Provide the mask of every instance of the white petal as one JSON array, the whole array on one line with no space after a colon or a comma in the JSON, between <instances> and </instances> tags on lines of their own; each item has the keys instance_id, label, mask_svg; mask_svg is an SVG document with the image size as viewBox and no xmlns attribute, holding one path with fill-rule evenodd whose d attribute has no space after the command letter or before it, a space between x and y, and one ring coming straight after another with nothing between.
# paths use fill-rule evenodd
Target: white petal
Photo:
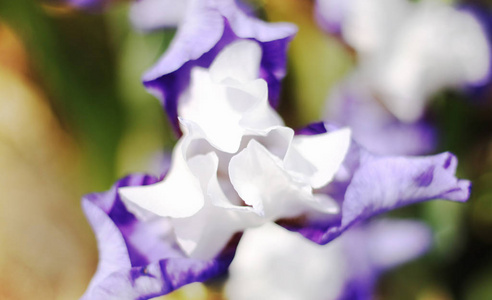
<instances>
[{"instance_id":1,"label":"white petal","mask_svg":"<svg viewBox=\"0 0 492 300\"><path fill-rule=\"evenodd\" d=\"M208 71L200 68L193 68L191 75L190 91L180 100L178 111L181 118L194 122L202 129L208 141L217 148L223 151L233 153L237 151L242 137L243 130L238 124L241 117L240 112L234 110L230 105L228 99L228 90L226 86L212 82Z\"/></svg>"},{"instance_id":2,"label":"white petal","mask_svg":"<svg viewBox=\"0 0 492 300\"><path fill-rule=\"evenodd\" d=\"M160 216L177 218L191 216L201 209L204 203L203 193L198 178L192 174L183 157L183 150L181 146L183 139L176 146L173 155L171 170L163 181L152 185L144 186L119 188L119 192L124 202L135 204L144 209ZM132 206L128 205L129 210L132 210Z\"/></svg>"},{"instance_id":3,"label":"white petal","mask_svg":"<svg viewBox=\"0 0 492 300\"><path fill-rule=\"evenodd\" d=\"M352 0L344 9L344 13L342 22L342 33L345 40L363 56L373 55L382 50L386 45L392 39L399 28L401 23L405 21L405 17L411 12L411 7L407 0L374 0L370 1L362 0Z\"/></svg>"},{"instance_id":4,"label":"white petal","mask_svg":"<svg viewBox=\"0 0 492 300\"><path fill-rule=\"evenodd\" d=\"M306 206L305 201L309 201L313 198L309 185L301 182L297 182L283 169L281 160L269 153L267 149L256 141L251 139L246 148L231 159L229 166L229 174L231 182L239 195L247 204L252 206L256 212L267 220L273 220L284 217L292 217L297 216L303 213L303 208Z\"/></svg>"},{"instance_id":5,"label":"white petal","mask_svg":"<svg viewBox=\"0 0 492 300\"><path fill-rule=\"evenodd\" d=\"M263 131L258 131L253 138L266 148L270 153L279 158L283 159L287 153L294 137L294 130L288 127L280 126L275 126L277 127L272 127L267 130Z\"/></svg>"},{"instance_id":6,"label":"white petal","mask_svg":"<svg viewBox=\"0 0 492 300\"><path fill-rule=\"evenodd\" d=\"M282 120L270 106L268 102L268 87L264 79L258 79L258 70L261 57L261 49L257 43L247 40L243 40L234 43L224 49L216 58L209 71L198 67L192 70L189 90L180 98L178 112L181 118L196 123L202 130L206 139L216 148L227 153L235 153L239 148L242 138L246 132L250 134L256 130L265 130L273 126L282 125Z\"/></svg>"},{"instance_id":7,"label":"white petal","mask_svg":"<svg viewBox=\"0 0 492 300\"><path fill-rule=\"evenodd\" d=\"M315 244L296 233L288 231L274 224L268 223L261 227L247 230L241 240L234 259L229 269L230 273L225 289L228 299L237 300L256 299L254 300L279 299L286 300L307 299L314 300L335 299L343 289L347 276L346 259L342 243L338 240L323 246Z\"/></svg>"},{"instance_id":8,"label":"white petal","mask_svg":"<svg viewBox=\"0 0 492 300\"><path fill-rule=\"evenodd\" d=\"M171 219L173 225L178 243L186 254L192 258L207 260L215 257L221 252L235 233L241 231L245 228L237 212L208 204L195 215L189 218Z\"/></svg>"},{"instance_id":9,"label":"white petal","mask_svg":"<svg viewBox=\"0 0 492 300\"><path fill-rule=\"evenodd\" d=\"M266 81L259 79L241 86L241 90L242 90L256 96L256 101L251 101L248 110L245 110L241 120L240 125L247 129L254 130L263 130L270 127L283 125L283 121L276 111L271 107L268 98L268 87Z\"/></svg>"},{"instance_id":10,"label":"white petal","mask_svg":"<svg viewBox=\"0 0 492 300\"><path fill-rule=\"evenodd\" d=\"M337 214L340 212L340 208L337 202L332 198L325 194L316 193L313 198L317 201L310 202L311 206L317 211L325 213L333 214Z\"/></svg>"},{"instance_id":11,"label":"white petal","mask_svg":"<svg viewBox=\"0 0 492 300\"><path fill-rule=\"evenodd\" d=\"M261 47L256 42L249 40L240 40L225 47L216 58L210 67L210 73L213 81L219 83L229 78L231 78L243 83L257 79L259 76L259 70L262 53Z\"/></svg>"},{"instance_id":12,"label":"white petal","mask_svg":"<svg viewBox=\"0 0 492 300\"><path fill-rule=\"evenodd\" d=\"M234 82L234 86L213 83L206 69L196 68L192 70L192 82L190 90L182 98L178 109L181 119L187 122L196 124L202 132L202 137L219 150L229 153L235 153L239 148L242 139L245 134L255 134L259 131L267 131L273 126L281 125L282 121L276 112L269 106L267 98L267 86L264 80L258 79L245 84Z\"/></svg>"},{"instance_id":13,"label":"white petal","mask_svg":"<svg viewBox=\"0 0 492 300\"><path fill-rule=\"evenodd\" d=\"M385 43L369 56L365 56L362 64L376 92L391 112L403 122L413 122L422 116L427 100L436 92L443 88L461 86L465 84L481 84L489 72L490 50L486 36L478 21L471 14L436 1L421 1L417 3L407 3L407 7L400 16L392 11L388 13L388 6L372 7L384 15L383 20L397 16L399 21L377 29L382 33L391 29L392 35L385 35Z\"/></svg>"},{"instance_id":14,"label":"white petal","mask_svg":"<svg viewBox=\"0 0 492 300\"><path fill-rule=\"evenodd\" d=\"M293 144L284 161L285 166L288 170L304 174L308 177L310 183L313 188L319 188L325 185L332 180L335 174L339 169L347 153L350 143L350 139L351 133L349 129L345 128L338 131L309 136L299 135L294 137Z\"/></svg>"},{"instance_id":15,"label":"white petal","mask_svg":"<svg viewBox=\"0 0 492 300\"><path fill-rule=\"evenodd\" d=\"M192 172L199 180L203 191L206 191L205 198L205 204L202 209L192 216L185 218L175 218L171 220L176 238L183 251L190 257L202 259L206 260L215 257L224 247L233 235L244 228L251 226L256 222L252 212L252 208L248 207L233 205L229 199L238 195L226 194L222 191L217 179L218 163L218 156L213 151L203 155L196 155L188 160L188 166Z\"/></svg>"},{"instance_id":16,"label":"white petal","mask_svg":"<svg viewBox=\"0 0 492 300\"><path fill-rule=\"evenodd\" d=\"M212 177L216 177L217 170L218 164L218 159L217 154L213 152L210 152L205 155L197 155L191 158L187 161L188 166L191 172L200 182L203 191L207 191L209 183Z\"/></svg>"}]
</instances>

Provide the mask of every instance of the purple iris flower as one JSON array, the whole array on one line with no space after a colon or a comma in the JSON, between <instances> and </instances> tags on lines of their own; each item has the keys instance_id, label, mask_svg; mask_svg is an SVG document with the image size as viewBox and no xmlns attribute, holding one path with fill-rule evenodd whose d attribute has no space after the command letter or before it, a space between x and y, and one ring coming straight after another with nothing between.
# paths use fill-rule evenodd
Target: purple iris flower
<instances>
[{"instance_id":1,"label":"purple iris flower","mask_svg":"<svg viewBox=\"0 0 492 300\"><path fill-rule=\"evenodd\" d=\"M99 263L97 271L82 299L147 299L166 294L191 282L202 282L225 273L234 256L240 233L235 235L214 259L204 260L189 258L180 248L173 233L173 229L168 219L154 216L138 218L128 210L116 191L121 187L149 185L158 182L159 178L143 175L132 175L118 181L109 191L85 196L82 203L84 211L96 235L99 247ZM341 203L341 212L328 221L314 218L312 224L297 220L279 220L279 224L296 231L317 243L325 244L355 223L385 211L407 204L432 198L439 198L462 201L468 197L469 183L453 177L456 161L452 155L445 153L440 155L423 158L389 157L374 157L361 149L353 150L346 157L345 170L353 169L348 180L336 180L325 191ZM339 292L348 295L370 295L377 277L382 271L422 253L428 244L426 232L417 228L411 233L401 234L415 225L382 224L378 223L361 227L343 236L342 244L348 265L344 265L343 285ZM316 131L326 126L314 123L309 131ZM414 247L401 252L403 245ZM326 256L321 262L331 259Z\"/></svg>"},{"instance_id":2,"label":"purple iris flower","mask_svg":"<svg viewBox=\"0 0 492 300\"><path fill-rule=\"evenodd\" d=\"M438 198L456 201L467 201L470 182L455 178L457 161L453 155L448 153L425 157L385 156L374 155L351 141L349 128L340 129L323 123L313 124L295 134L269 105L267 83L258 76L264 54L260 43L250 40L239 40L224 48L208 69L197 67L192 70L189 90L179 108L183 135L174 148L170 170L162 180L142 175L133 175L118 182L110 191L86 196L82 204L99 242L100 258L98 270L87 291L85 299L145 299L165 294L190 282L203 281L225 272L233 257L239 236L243 231L274 222L319 244L326 244L354 225L375 215L409 204Z\"/></svg>"}]
</instances>

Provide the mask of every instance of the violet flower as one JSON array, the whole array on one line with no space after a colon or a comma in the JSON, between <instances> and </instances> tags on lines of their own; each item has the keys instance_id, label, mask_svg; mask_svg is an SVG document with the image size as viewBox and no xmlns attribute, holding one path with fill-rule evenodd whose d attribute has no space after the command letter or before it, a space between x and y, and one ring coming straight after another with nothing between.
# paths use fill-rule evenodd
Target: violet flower
<instances>
[{"instance_id":1,"label":"violet flower","mask_svg":"<svg viewBox=\"0 0 492 300\"><path fill-rule=\"evenodd\" d=\"M232 258L238 235L244 230L275 222L319 244L326 244L356 223L375 215L407 204L438 198L464 202L469 196L469 182L455 178L456 159L449 153L426 157L389 157L373 155L350 141L350 130L331 128L324 123L315 124L295 134L291 128L284 126L282 119L269 105L267 81L258 77L265 50L258 42L251 40L238 40L221 50L208 69L200 67L192 68L190 83L177 108L183 133L174 150L170 170L162 181L146 176L132 176L119 182L110 192L87 196L82 203L98 239L100 247L100 261L98 271L92 281L86 294L86 299L145 299L167 293L187 283L206 280L225 271Z\"/></svg>"},{"instance_id":2,"label":"violet flower","mask_svg":"<svg viewBox=\"0 0 492 300\"><path fill-rule=\"evenodd\" d=\"M229 269L229 275L225 290L228 298L232 300L251 299L309 299L313 300L350 299L372 299L377 280L381 273L387 270L423 254L431 244L431 231L419 222L411 221L379 220L352 229L338 239L327 245L321 246L304 239L298 234L286 231L273 224L266 224L262 227L249 230L242 236L234 259Z\"/></svg>"}]
</instances>

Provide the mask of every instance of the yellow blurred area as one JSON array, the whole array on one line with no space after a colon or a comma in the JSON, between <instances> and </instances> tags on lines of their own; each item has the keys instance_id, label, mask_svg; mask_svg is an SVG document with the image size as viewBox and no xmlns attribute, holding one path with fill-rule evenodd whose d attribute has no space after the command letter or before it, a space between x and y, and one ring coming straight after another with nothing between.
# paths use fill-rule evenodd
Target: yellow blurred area
<instances>
[{"instance_id":1,"label":"yellow blurred area","mask_svg":"<svg viewBox=\"0 0 492 300\"><path fill-rule=\"evenodd\" d=\"M4 25L0 24L0 65L3 69L7 69L20 74L26 74L28 69L27 64L26 57L26 53L21 41L20 40L11 29Z\"/></svg>"},{"instance_id":2,"label":"yellow blurred area","mask_svg":"<svg viewBox=\"0 0 492 300\"><path fill-rule=\"evenodd\" d=\"M95 268L97 261L96 245L90 229L81 211L79 202L80 192L77 184L79 165L78 150L73 141L60 125L43 95L27 76L28 66L25 50L13 31L4 25L0 25L0 170L0 282L0 299L77 299L83 292Z\"/></svg>"},{"instance_id":3,"label":"yellow blurred area","mask_svg":"<svg viewBox=\"0 0 492 300\"><path fill-rule=\"evenodd\" d=\"M443 291L441 290L436 289L434 290L428 290L424 291L421 295L420 294L418 300L451 300L452 298Z\"/></svg>"}]
</instances>

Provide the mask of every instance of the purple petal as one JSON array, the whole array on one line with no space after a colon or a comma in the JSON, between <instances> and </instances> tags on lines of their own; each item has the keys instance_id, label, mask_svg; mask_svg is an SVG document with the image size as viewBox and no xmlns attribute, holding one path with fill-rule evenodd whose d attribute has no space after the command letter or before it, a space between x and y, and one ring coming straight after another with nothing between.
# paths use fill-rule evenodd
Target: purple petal
<instances>
[{"instance_id":1,"label":"purple petal","mask_svg":"<svg viewBox=\"0 0 492 300\"><path fill-rule=\"evenodd\" d=\"M191 69L196 66L208 67L217 55L225 46L238 39L251 39L260 43L263 51L259 76L268 82L270 103L275 106L280 92L280 81L285 76L286 68L286 51L289 42L293 37L297 29L293 24L284 23L270 24L250 17L243 13L232 0L221 1L203 0L190 2L184 21L180 26L171 46L159 61L143 77L144 84L152 94L162 101L164 107L175 127L179 131L177 119L177 105L180 95L188 87Z\"/></svg>"},{"instance_id":2,"label":"purple petal","mask_svg":"<svg viewBox=\"0 0 492 300\"><path fill-rule=\"evenodd\" d=\"M320 134L328 132L327 128L325 127L328 125L323 122L317 122L315 123L309 124L309 125L303 128L296 131L296 134L299 135L313 135Z\"/></svg>"},{"instance_id":3,"label":"purple petal","mask_svg":"<svg viewBox=\"0 0 492 300\"><path fill-rule=\"evenodd\" d=\"M372 97L370 93L356 77L351 77L341 85L330 97L326 111L326 119L351 128L354 140L373 153L384 155L420 155L429 153L434 150L436 143L436 136L434 128L429 124L423 120L409 123L405 123L400 121L386 110L381 104Z\"/></svg>"},{"instance_id":4,"label":"purple petal","mask_svg":"<svg viewBox=\"0 0 492 300\"><path fill-rule=\"evenodd\" d=\"M367 244L369 248L368 255L370 255L372 263L375 269L379 271L383 271L397 266L422 255L429 250L432 242L432 232L425 224L416 221L402 220L396 220L382 219L371 223L365 227L366 233L370 240Z\"/></svg>"},{"instance_id":5,"label":"purple petal","mask_svg":"<svg viewBox=\"0 0 492 300\"><path fill-rule=\"evenodd\" d=\"M84 197L82 203L84 211L96 235L100 254L98 268L83 298L92 300L103 299L147 299L168 293L188 283L207 280L226 271L233 258L239 235L235 237L223 251L215 259L204 261L187 258L177 245L168 220L164 218L155 218L144 222L139 220L126 209L117 192L118 187L146 185L158 182L157 178L145 175L132 175L120 180L107 192L91 194Z\"/></svg>"},{"instance_id":6,"label":"purple petal","mask_svg":"<svg viewBox=\"0 0 492 300\"><path fill-rule=\"evenodd\" d=\"M96 287L108 276L121 269L127 268L131 268L130 258L129 258L127 249L121 233L116 226L102 209L87 199L82 199L82 206L85 213L88 218L89 222L95 233L97 241L104 241L108 243L104 246L100 243L98 244L99 254L99 264L96 272L88 287L86 294L81 299L91 299L87 295Z\"/></svg>"},{"instance_id":7,"label":"purple petal","mask_svg":"<svg viewBox=\"0 0 492 300\"><path fill-rule=\"evenodd\" d=\"M199 261L183 258L167 259L158 261L145 266L121 269L110 274L96 284L93 288L88 290L82 299L96 300L101 299L148 299L167 294L181 287L186 284L194 282L202 282L220 274L224 273L232 260L233 254L229 253L229 256L225 259L214 261Z\"/></svg>"},{"instance_id":8,"label":"purple petal","mask_svg":"<svg viewBox=\"0 0 492 300\"><path fill-rule=\"evenodd\" d=\"M432 241L432 235L430 229L420 222L403 220L394 220L382 219L362 226L358 226L347 232L339 241L343 244L346 255L347 281L339 299L372 299L374 288L378 278L382 272L398 265L414 259L423 254L429 249Z\"/></svg>"},{"instance_id":9,"label":"purple petal","mask_svg":"<svg viewBox=\"0 0 492 300\"><path fill-rule=\"evenodd\" d=\"M435 199L444 199L462 202L468 199L470 191L470 182L466 180L460 180L455 177L457 162L456 157L450 153L443 153L438 155L422 157L388 156L380 156L374 155L353 144L344 163L346 170L351 173L348 180L342 181L335 181L323 190L339 203L341 208L340 214L320 221L279 220L278 223L290 230L297 231L309 239L320 244L325 244L337 237L354 224L378 214L410 204Z\"/></svg>"}]
</instances>

